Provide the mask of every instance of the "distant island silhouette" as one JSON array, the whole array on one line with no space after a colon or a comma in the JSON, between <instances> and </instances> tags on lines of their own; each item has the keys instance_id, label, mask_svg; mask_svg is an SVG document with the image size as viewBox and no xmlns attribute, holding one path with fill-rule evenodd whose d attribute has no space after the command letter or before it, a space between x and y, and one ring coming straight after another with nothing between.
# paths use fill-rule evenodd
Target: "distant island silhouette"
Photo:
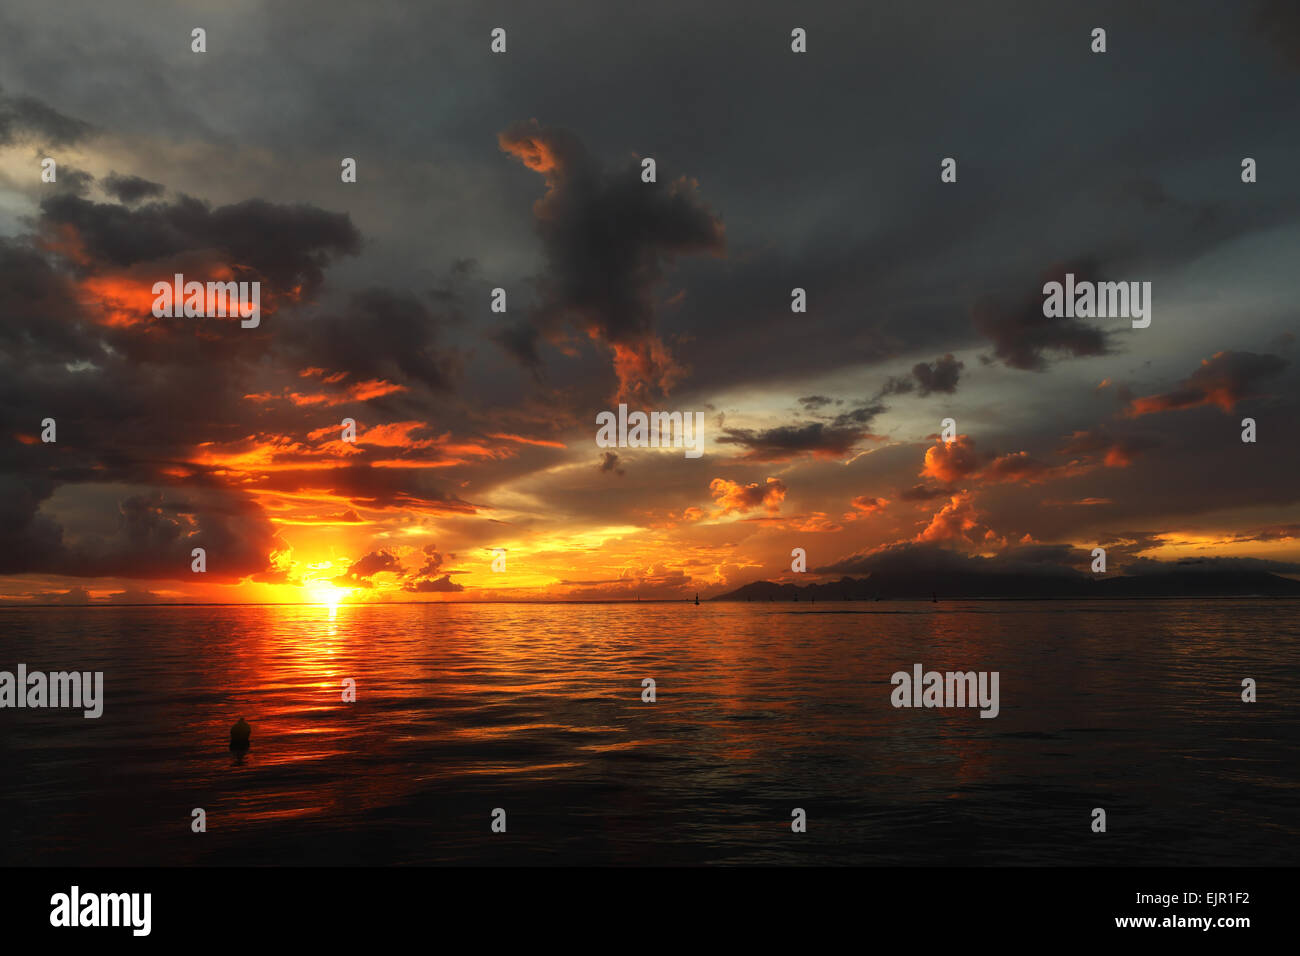
<instances>
[{"instance_id":1,"label":"distant island silhouette","mask_svg":"<svg viewBox=\"0 0 1300 956\"><path fill-rule=\"evenodd\" d=\"M710 601L798 601L808 599L827 601L909 600L979 600L1127 598L1300 597L1300 581L1263 571L1241 570L1170 571L1132 575L1117 574L1089 576L1064 573L1024 574L951 570L938 575L919 575L914 572L879 571L862 578L843 577L837 581L804 585L781 584L760 580L714 597Z\"/></svg>"}]
</instances>

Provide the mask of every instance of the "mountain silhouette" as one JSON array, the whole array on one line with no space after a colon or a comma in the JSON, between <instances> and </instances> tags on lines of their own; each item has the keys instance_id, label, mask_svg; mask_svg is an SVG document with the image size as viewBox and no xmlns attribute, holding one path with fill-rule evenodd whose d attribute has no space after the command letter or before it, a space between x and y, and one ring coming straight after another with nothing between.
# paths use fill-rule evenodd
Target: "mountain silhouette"
<instances>
[{"instance_id":1,"label":"mountain silhouette","mask_svg":"<svg viewBox=\"0 0 1300 956\"><path fill-rule=\"evenodd\" d=\"M795 601L812 598L827 601L890 600L980 600L1123 598L1182 598L1262 596L1273 597L1300 597L1300 581L1263 571L1243 570L1185 571L1173 570L1133 575L1114 574L1090 576L1066 573L1020 574L1000 572L960 571L921 576L909 571L899 572L879 571L862 578L843 577L839 581L801 585L757 581L709 600L716 601L768 600Z\"/></svg>"}]
</instances>

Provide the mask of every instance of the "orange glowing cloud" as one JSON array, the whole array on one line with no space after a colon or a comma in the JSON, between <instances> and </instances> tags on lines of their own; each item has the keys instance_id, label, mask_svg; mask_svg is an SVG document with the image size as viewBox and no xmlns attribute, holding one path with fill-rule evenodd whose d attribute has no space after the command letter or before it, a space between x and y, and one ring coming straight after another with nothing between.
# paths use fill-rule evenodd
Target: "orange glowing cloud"
<instances>
[{"instance_id":1,"label":"orange glowing cloud","mask_svg":"<svg viewBox=\"0 0 1300 956\"><path fill-rule=\"evenodd\" d=\"M332 374L326 375L326 370L318 367L309 367L299 371L298 376L304 378L313 377L317 377L321 378L323 382L331 384L339 382L346 378L349 373L340 371Z\"/></svg>"},{"instance_id":2,"label":"orange glowing cloud","mask_svg":"<svg viewBox=\"0 0 1300 956\"><path fill-rule=\"evenodd\" d=\"M530 438L518 435L505 433L489 433L486 437L504 441L508 441L535 446L562 449L568 447L561 442Z\"/></svg>"},{"instance_id":3,"label":"orange glowing cloud","mask_svg":"<svg viewBox=\"0 0 1300 956\"><path fill-rule=\"evenodd\" d=\"M785 526L790 530L812 533L825 533L843 531L843 526L836 523L825 512L813 512L805 515L794 516L786 521Z\"/></svg>"},{"instance_id":4,"label":"orange glowing cloud","mask_svg":"<svg viewBox=\"0 0 1300 956\"><path fill-rule=\"evenodd\" d=\"M950 442L941 442L927 449L922 470L919 474L923 477L930 477L945 483L957 482L974 472L978 466L978 459L973 440L965 435L960 435Z\"/></svg>"},{"instance_id":5,"label":"orange glowing cloud","mask_svg":"<svg viewBox=\"0 0 1300 956\"><path fill-rule=\"evenodd\" d=\"M384 380L376 379L354 383L340 393L306 393L292 392L282 393L281 398L286 398L298 406L309 406L320 405L331 407L353 402L361 402L395 393L407 391L407 386L399 385ZM262 401L269 400L272 396L265 395L245 397ZM328 381L338 381L337 377L331 377Z\"/></svg>"},{"instance_id":6,"label":"orange glowing cloud","mask_svg":"<svg viewBox=\"0 0 1300 956\"><path fill-rule=\"evenodd\" d=\"M431 448L435 443L435 439L413 439L410 434L417 430L429 428L426 422L415 420L376 425L360 433L357 437L357 444L385 447L396 447L414 449Z\"/></svg>"},{"instance_id":7,"label":"orange glowing cloud","mask_svg":"<svg viewBox=\"0 0 1300 956\"><path fill-rule=\"evenodd\" d=\"M936 542L960 540L973 541L969 533L980 529L982 525L979 514L974 507L970 495L965 492L952 495L948 503L938 512L934 514L929 524L915 537L918 542Z\"/></svg>"},{"instance_id":8,"label":"orange glowing cloud","mask_svg":"<svg viewBox=\"0 0 1300 956\"><path fill-rule=\"evenodd\" d=\"M155 299L152 288L155 278L152 274L143 278L117 274L85 277L78 285L77 299L100 324L114 328L124 328L142 324L153 320L152 310Z\"/></svg>"},{"instance_id":9,"label":"orange glowing cloud","mask_svg":"<svg viewBox=\"0 0 1300 956\"><path fill-rule=\"evenodd\" d=\"M228 282L247 277L248 269L223 261L215 250L191 250L166 258L135 263L126 269L106 269L87 258L75 229L65 226L53 242L47 241L46 246L89 272L76 281L76 298L85 307L90 318L102 325L115 328L128 328L154 322L153 308L158 298L153 288L157 282L172 283L176 274L184 275L187 282ZM267 316L274 312L275 297L270 289L264 289L261 299L261 313ZM232 309L224 319L238 320L237 310ZM297 289L280 297L295 300ZM174 308L181 309L181 303L175 303Z\"/></svg>"},{"instance_id":10,"label":"orange glowing cloud","mask_svg":"<svg viewBox=\"0 0 1300 956\"><path fill-rule=\"evenodd\" d=\"M190 464L217 471L238 474L271 469L279 456L305 453L308 449L284 436L276 436L264 440L252 435L237 441L227 443L205 442L199 444L189 461Z\"/></svg>"},{"instance_id":11,"label":"orange glowing cloud","mask_svg":"<svg viewBox=\"0 0 1300 956\"><path fill-rule=\"evenodd\" d=\"M554 173L560 166L559 158L549 142L544 137L512 136L504 132L498 135L499 146L503 151L515 156L528 168L548 176Z\"/></svg>"},{"instance_id":12,"label":"orange glowing cloud","mask_svg":"<svg viewBox=\"0 0 1300 956\"><path fill-rule=\"evenodd\" d=\"M650 335L634 343L611 343L614 368L619 384L616 400L621 401L633 401L647 399L659 393L666 395L688 371L676 361L662 341L656 336ZM588 334L597 339L601 333L593 328Z\"/></svg>"},{"instance_id":13,"label":"orange glowing cloud","mask_svg":"<svg viewBox=\"0 0 1300 956\"><path fill-rule=\"evenodd\" d=\"M779 478L768 477L765 484L753 483L743 485L727 479L715 478L710 482L710 492L720 508L716 515L723 516L734 513L744 513L760 507L772 514L779 512L781 504L786 496L787 488Z\"/></svg>"},{"instance_id":14,"label":"orange glowing cloud","mask_svg":"<svg viewBox=\"0 0 1300 956\"><path fill-rule=\"evenodd\" d=\"M863 496L855 496L850 503L854 510L845 514L845 520L852 520L883 512L889 503L889 499L879 497Z\"/></svg>"}]
</instances>

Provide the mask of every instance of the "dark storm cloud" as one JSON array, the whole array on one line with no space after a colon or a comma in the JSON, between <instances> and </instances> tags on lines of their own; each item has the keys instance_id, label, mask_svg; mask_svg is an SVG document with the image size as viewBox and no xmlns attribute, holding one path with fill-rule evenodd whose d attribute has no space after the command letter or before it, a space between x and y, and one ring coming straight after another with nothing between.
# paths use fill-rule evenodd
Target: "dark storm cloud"
<instances>
[{"instance_id":1,"label":"dark storm cloud","mask_svg":"<svg viewBox=\"0 0 1300 956\"><path fill-rule=\"evenodd\" d=\"M564 319L610 345L630 349L641 361L637 373L648 385L661 386L669 379L669 358L655 353L648 344L655 336L655 294L669 266L679 256L697 254L722 255L726 248L722 221L705 206L694 183L683 177L643 183L639 158L607 170L571 131L541 125L535 121L516 123L499 135L500 147L546 178L547 193L534 204L535 223L543 244L548 271L537 281L542 298L535 317L542 329L553 329ZM506 340L516 358L529 358L517 332Z\"/></svg>"},{"instance_id":2,"label":"dark storm cloud","mask_svg":"<svg viewBox=\"0 0 1300 956\"><path fill-rule=\"evenodd\" d=\"M146 578L191 578L192 548L201 547L206 551L207 573L228 581L264 569L277 539L273 527L259 507L236 493L186 494L182 497L155 491L121 501L120 534L100 548L95 543L82 547L83 556L74 559L73 566L81 576L115 576Z\"/></svg>"},{"instance_id":3,"label":"dark storm cloud","mask_svg":"<svg viewBox=\"0 0 1300 956\"><path fill-rule=\"evenodd\" d=\"M542 364L543 360L539 350L540 334L538 328L527 320L521 320L489 332L489 338L523 366L531 371L535 379L539 381L543 379Z\"/></svg>"},{"instance_id":4,"label":"dark storm cloud","mask_svg":"<svg viewBox=\"0 0 1300 956\"><path fill-rule=\"evenodd\" d=\"M798 399L799 403L808 411L817 411L835 402L832 398L820 395L803 396Z\"/></svg>"},{"instance_id":5,"label":"dark storm cloud","mask_svg":"<svg viewBox=\"0 0 1300 956\"><path fill-rule=\"evenodd\" d=\"M931 363L919 362L911 370L918 383L920 396L927 396L934 392L938 392L950 394L956 391L958 380L965 363L955 359L951 354L946 354Z\"/></svg>"},{"instance_id":6,"label":"dark storm cloud","mask_svg":"<svg viewBox=\"0 0 1300 956\"><path fill-rule=\"evenodd\" d=\"M831 362L967 345L931 323L924 336L896 316L910 290L879 287L891 270L928 271L944 308L925 309L928 320L969 306L955 282L990 273L977 248L1005 249L965 222L994 220L1010 204L1034 220L1057 205L1060 183L1080 183L1079 195L1112 170L1087 178L1098 154L1125 157L1126 177L1160 172L1168 156L1215 155L1223 143L1259 141L1250 126L1268 121L1268 102L1207 129L1204 106L1193 111L1177 81L1180 64L1203 64L1205 50L1234 45L1205 29L1206 22L1249 23L1251 10L1227 18L1214 4L1190 2L1175 30L1159 12L1107 7L1119 32L1161 64L1163 84L1140 72L1142 98L1115 95L1134 83L1131 60L1092 70L1101 57L1063 58L1061 42L1075 26L1071 14L1039 5L998 24L1006 43L1018 42L1025 58L1011 65L968 37L980 27L991 5L971 3L937 30L927 3L866 13L815 3L808 9L817 73L801 69L805 58L774 55L771 37L779 6L757 2L742 23L726 17L680 29L690 4L659 4L653 9L576 14L570 5L551 18L521 5L506 5L536 42L514 45L508 57L485 57L463 37L479 35L484 21L469 12L421 11L380 3L392 16L377 15L347 31L313 30L318 56L276 62L277 91L300 108L285 112L246 94L254 72L234 69L220 88L207 87L217 111L237 112L258 142L332 144L345 135L369 142L389 131L393 157L427 157L432 147L478 166L504 115L557 115L604 156L639 145L683 157L682 168L699 175L714 206L752 229L739 242L773 251L753 272L732 273L684 323L703 333L732 320L740 327L766 324L745 292L765 276L798 275L820 304L818 320L839 346L832 355L798 343L773 351L759 327L748 362L711 363L719 379L763 374L772 365L821 368ZM983 156L978 189L919 191L921 154L929 158L934 129L962 128L969 153ZM427 60L394 61L381 52L401 48L412 35L424 36L428 57L463 79L456 96L439 99L436 123L401 123L421 105L418 78ZM241 64L258 63L263 50L294 50L311 8L288 2L269 12L258 45L230 52ZM892 42L872 52L880 74L895 77L909 100L860 71L860 30L869 25ZM1120 146L1142 111L1162 117L1150 137L1166 141L1164 152ZM834 122L840 98L888 115L888 123L862 128ZM1076 117L1101 97L1116 113L1079 135ZM1222 83L1226 100L1267 95L1244 70L1237 83ZM999 160L1013 155L1020 174L1014 189L997 189ZM866 303L878 342L848 341ZM724 334L699 346L710 356L735 354L738 338ZM1200 126L1199 139L1180 135L1187 119L1164 108L1182 103ZM982 78L957 99L943 92L974 71ZM557 49L584 64L584 70L554 69ZM691 94L670 99L661 95L666 74ZM118 65L112 76L140 84L139 66ZM345 55L366 66L343 74L329 66ZM475 191L457 207L478 216L484 203ZM883 181L899 184L897 203L877 198ZM1160 249L1173 232L1141 237L1141 247ZM880 221L848 212L884 203ZM205 88L200 77L176 78L189 94ZM859 303L851 318L828 310L852 299ZM93 17L57 31L92 33ZM836 211L824 215L819 196L837 195ZM1022 77L1036 74L1051 79L1027 89ZM961 124L972 114L985 119L967 131ZM1032 132L1013 117L1035 115ZM925 104L923 111L899 108L911 99ZM827 76L836 79L835 96L825 96ZM839 247L843 259L827 260L827 247ZM510 354L536 364L527 347ZM587 83L585 69L610 82ZM836 283L856 267L861 277Z\"/></svg>"},{"instance_id":7,"label":"dark storm cloud","mask_svg":"<svg viewBox=\"0 0 1300 956\"><path fill-rule=\"evenodd\" d=\"M36 223L41 234L64 239L58 227L74 222L87 228L88 243L77 228L67 251L79 274L115 281L128 276L144 292L124 326L90 321L85 292L66 268L55 268L40 243L0 240L0 305L8 320L0 325L0 367L9 359L8 375L0 383L0 426L31 435L42 415L18 414L20 407L57 415L61 429L77 438L50 473L62 480L146 481L166 462L188 458L191 448L203 441L229 441L249 435L248 421L255 413L263 427L302 429L302 414L285 409L258 412L246 399L269 361L279 366L293 388L307 392L317 383L300 380L297 372L308 366L345 370L341 392L354 385L364 396L366 380L391 379L446 391L459 366L456 353L439 351L435 342L444 320L412 295L374 288L357 293L339 313L282 316L273 335L270 324L256 330L231 330L224 320L194 319L135 322L149 309L151 272L115 272L113 267L134 257L101 249L119 230L153 232L152 251L173 250L206 242L222 227L186 231L160 227L177 207L155 205L138 211L76 200L49 199L54 216ZM290 222L323 224L326 237L319 242L293 226L278 233L280 244L272 259L252 252L252 262L291 281L317 282L327 248L356 243L346 218L299 208L287 211ZM423 478L387 478L392 494L425 495ZM150 419L151 427L122 432L118 422ZM6 457L32 455L21 446L10 446ZM244 207L256 217L273 209ZM267 242L278 234L265 220Z\"/></svg>"},{"instance_id":8,"label":"dark storm cloud","mask_svg":"<svg viewBox=\"0 0 1300 956\"><path fill-rule=\"evenodd\" d=\"M1135 533L1113 534L1120 521L1154 535L1156 529L1187 529L1188 534L1199 537L1206 528L1225 527L1232 531L1273 520L1292 520L1300 489L1293 477L1300 465L1300 450L1291 442L1272 443L1265 459L1256 454L1261 446L1241 442L1238 415L1227 417L1219 408L1205 405L1166 416L1152 417L1149 432L1126 432L1127 420L1116 421L1110 435L1115 444L1085 438L1096 450L1081 454L1104 467L1087 471L1051 489L1052 497L1076 500L1105 498L1105 505L1095 508L1053 509L1027 512L1023 496L993 497L981 495L980 503L995 528L1030 532L1037 539L1079 538L1081 532L1109 548L1105 537L1134 538ZM1270 400L1263 422L1300 420L1300 409L1293 398L1288 401ZM1240 510L1257 511L1257 517L1242 519ZM1133 449L1135 440L1152 449ZM1074 516L1060 515L1061 510L1074 510Z\"/></svg>"},{"instance_id":9,"label":"dark storm cloud","mask_svg":"<svg viewBox=\"0 0 1300 956\"><path fill-rule=\"evenodd\" d=\"M869 430L873 420L889 409L878 401L878 397L857 403L846 412L824 417L824 421L803 421L767 429L723 428L717 443L743 446L747 451L741 458L748 461L779 462L806 455L827 458L844 458L862 442L877 437ZM804 409L812 414L833 404L840 405L842 400L832 400L823 396L808 396L799 400Z\"/></svg>"},{"instance_id":10,"label":"dark storm cloud","mask_svg":"<svg viewBox=\"0 0 1300 956\"><path fill-rule=\"evenodd\" d=\"M28 361L57 361L88 357L93 347L84 326L72 320L81 312L66 277L55 269L47 257L26 242L0 238L0 341L0 362L7 356ZM0 403L0 421L4 420L5 411L16 411L18 404Z\"/></svg>"},{"instance_id":11,"label":"dark storm cloud","mask_svg":"<svg viewBox=\"0 0 1300 956\"><path fill-rule=\"evenodd\" d=\"M372 287L353 294L344 309L291 319L292 337L284 349L305 367L322 367L328 371L347 370L352 379L390 378L397 381L417 383L439 392L452 389L461 371L463 358L456 350L442 347L440 339L447 325L447 313L436 313L413 294Z\"/></svg>"},{"instance_id":12,"label":"dark storm cloud","mask_svg":"<svg viewBox=\"0 0 1300 956\"><path fill-rule=\"evenodd\" d=\"M951 489L944 487L938 487L916 484L898 493L898 497L905 501L926 501L950 495Z\"/></svg>"},{"instance_id":13,"label":"dark storm cloud","mask_svg":"<svg viewBox=\"0 0 1300 956\"><path fill-rule=\"evenodd\" d=\"M919 352L932 354L936 344L951 350L978 342L967 319L965 298L955 289L939 288L918 302L907 278L933 260L934 237L917 221L901 222L887 240L866 241L834 231L803 246L786 249L769 237L748 237L754 246L742 249L735 229L729 231L729 258L725 265L689 262L682 265L682 283L689 291L680 308L665 313L660 322L667 332L691 339L688 356L697 373L687 384L710 388L754 382L805 389L809 380L836 369L890 362ZM790 313L790 290L796 286L808 290L809 313L805 316ZM903 391L913 391L915 383L905 378ZM896 393L882 390L877 398Z\"/></svg>"},{"instance_id":14,"label":"dark storm cloud","mask_svg":"<svg viewBox=\"0 0 1300 956\"><path fill-rule=\"evenodd\" d=\"M427 577L435 575L442 568L443 557L434 544L428 544L422 550L426 557L425 565L417 571L417 575Z\"/></svg>"},{"instance_id":15,"label":"dark storm cloud","mask_svg":"<svg viewBox=\"0 0 1300 956\"><path fill-rule=\"evenodd\" d=\"M964 363L956 359L950 352L932 362L918 362L911 369L911 378L890 377L879 393L880 398L895 395L909 394L916 390L922 398L936 392L951 394L955 392Z\"/></svg>"},{"instance_id":16,"label":"dark storm cloud","mask_svg":"<svg viewBox=\"0 0 1300 956\"><path fill-rule=\"evenodd\" d=\"M360 236L347 214L332 213L303 204L285 205L254 199L215 208L198 199L184 195L169 203L156 202L132 209L119 204L96 203L74 196L56 196L41 202L43 223L73 228L81 249L95 266L126 267L138 263L164 259L186 252L215 249L229 265L248 268L269 284L274 294L310 297L320 287L325 269L333 257L359 252Z\"/></svg>"},{"instance_id":17,"label":"dark storm cloud","mask_svg":"<svg viewBox=\"0 0 1300 956\"><path fill-rule=\"evenodd\" d=\"M95 181L94 175L69 165L63 165L58 168L56 182L48 185L50 192L57 194L66 194L74 196L85 196L90 190Z\"/></svg>"},{"instance_id":18,"label":"dark storm cloud","mask_svg":"<svg viewBox=\"0 0 1300 956\"><path fill-rule=\"evenodd\" d=\"M64 115L40 100L29 96L9 96L0 89L0 147L23 142L32 142L42 146L59 147L77 144L94 134L94 127L83 121Z\"/></svg>"},{"instance_id":19,"label":"dark storm cloud","mask_svg":"<svg viewBox=\"0 0 1300 956\"><path fill-rule=\"evenodd\" d=\"M1175 192L1156 175L1121 180L1096 196L1099 207L1132 224L1131 229L1097 238L1095 249L1105 249L1094 257L1106 264L1104 280L1131 277L1182 266L1231 241L1295 221L1300 209L1300 197L1283 194L1234 196L1230 198L1190 198ZM1233 178L1239 184L1240 166L1236 167Z\"/></svg>"},{"instance_id":20,"label":"dark storm cloud","mask_svg":"<svg viewBox=\"0 0 1300 956\"><path fill-rule=\"evenodd\" d=\"M452 581L449 572L438 576L443 564L443 558L434 545L426 545L423 550L426 556L426 564L402 584L402 590L413 593L455 593L464 591L464 587Z\"/></svg>"},{"instance_id":21,"label":"dark storm cloud","mask_svg":"<svg viewBox=\"0 0 1300 956\"><path fill-rule=\"evenodd\" d=\"M854 426L868 426L877 417L887 411L887 407L875 400L871 400L854 407L848 411L836 415L833 420L835 429L850 429Z\"/></svg>"},{"instance_id":22,"label":"dark storm cloud","mask_svg":"<svg viewBox=\"0 0 1300 956\"><path fill-rule=\"evenodd\" d=\"M134 175L121 175L115 172L110 172L101 183L102 188L110 195L127 205L133 204L142 200L159 197L165 192L165 186Z\"/></svg>"},{"instance_id":23,"label":"dark storm cloud","mask_svg":"<svg viewBox=\"0 0 1300 956\"><path fill-rule=\"evenodd\" d=\"M909 378L904 378L891 376L882 388L880 392L881 397L909 394L915 390L916 386L914 382Z\"/></svg>"},{"instance_id":24,"label":"dark storm cloud","mask_svg":"<svg viewBox=\"0 0 1300 956\"><path fill-rule=\"evenodd\" d=\"M1291 69L1300 70L1300 6L1292 0L1260 0L1256 9L1255 24L1261 36L1274 47Z\"/></svg>"},{"instance_id":25,"label":"dark storm cloud","mask_svg":"<svg viewBox=\"0 0 1300 956\"><path fill-rule=\"evenodd\" d=\"M402 585L402 590L414 593L457 593L465 591L464 586L452 581L449 574L445 574L437 578L426 578L407 582Z\"/></svg>"},{"instance_id":26,"label":"dark storm cloud","mask_svg":"<svg viewBox=\"0 0 1300 956\"><path fill-rule=\"evenodd\" d=\"M1127 405L1126 414L1134 417L1166 411L1213 405L1230 412L1239 401L1263 394L1262 382L1280 375L1289 363L1280 356L1247 352L1223 351L1206 360L1172 391L1133 399Z\"/></svg>"},{"instance_id":27,"label":"dark storm cloud","mask_svg":"<svg viewBox=\"0 0 1300 956\"><path fill-rule=\"evenodd\" d=\"M742 446L746 451L742 459L753 461L778 462L808 454L826 457L844 457L871 434L868 430L858 427L830 425L822 422L807 422L761 430L733 428L726 428L717 440L718 444Z\"/></svg>"},{"instance_id":28,"label":"dark storm cloud","mask_svg":"<svg viewBox=\"0 0 1300 956\"><path fill-rule=\"evenodd\" d=\"M251 364L265 360L265 343L260 335L215 334L201 339L194 333L229 324L222 320L192 320L124 326L105 326L90 300L95 296L61 263L44 254L39 243L0 241L0 353L0 427L7 436L36 434L42 417L56 417L62 440L56 455L12 441L0 445L0 462L20 470L35 465L60 480L141 481L203 439L234 437ZM151 301L145 286L136 317L146 315ZM99 272L100 265L83 259L82 272ZM122 422L146 422L148 427L122 428Z\"/></svg>"},{"instance_id":29,"label":"dark storm cloud","mask_svg":"<svg viewBox=\"0 0 1300 956\"><path fill-rule=\"evenodd\" d=\"M1110 426L1103 425L1074 432L1059 449L1060 454L1101 460L1109 467L1124 467L1132 463L1141 453L1160 446L1162 442L1158 436L1145 434L1115 434Z\"/></svg>"},{"instance_id":30,"label":"dark storm cloud","mask_svg":"<svg viewBox=\"0 0 1300 956\"><path fill-rule=\"evenodd\" d=\"M119 504L115 531L109 535L90 534L66 541L64 530L38 510L40 493L51 485L38 486L6 476L5 508L0 509L0 573L42 573L81 577L115 577L193 580L192 549L201 546L207 554L207 580L230 582L265 569L278 541L272 526L256 505L237 494L217 491L181 493L154 491L125 498Z\"/></svg>"},{"instance_id":31,"label":"dark storm cloud","mask_svg":"<svg viewBox=\"0 0 1300 956\"><path fill-rule=\"evenodd\" d=\"M333 579L333 583L338 586L370 588L374 586L372 579L377 573L386 572L401 575L403 570L399 559L388 551L380 550L368 553L350 565L345 573Z\"/></svg>"},{"instance_id":32,"label":"dark storm cloud","mask_svg":"<svg viewBox=\"0 0 1300 956\"><path fill-rule=\"evenodd\" d=\"M598 469L603 473L612 472L620 476L626 473L620 465L620 458L618 454L607 450L603 455Z\"/></svg>"},{"instance_id":33,"label":"dark storm cloud","mask_svg":"<svg viewBox=\"0 0 1300 956\"><path fill-rule=\"evenodd\" d=\"M55 482L36 473L18 474L5 467L0 474L0 574L21 573L66 562L61 526L47 516L39 513L40 505L54 492Z\"/></svg>"},{"instance_id":34,"label":"dark storm cloud","mask_svg":"<svg viewBox=\"0 0 1300 956\"><path fill-rule=\"evenodd\" d=\"M1097 281L1097 269L1094 261L1080 261L1052 269L1015 305L1004 305L991 300L981 301L973 310L973 324L977 331L993 343L995 355L1007 366L1021 370L1041 371L1047 368L1049 355L1077 357L1106 355L1110 350L1107 334L1096 325L1096 320L1044 316L1042 285L1050 281L1064 281L1065 273L1074 273L1076 282Z\"/></svg>"},{"instance_id":35,"label":"dark storm cloud","mask_svg":"<svg viewBox=\"0 0 1300 956\"><path fill-rule=\"evenodd\" d=\"M284 579L269 567L269 556L280 544L260 505L240 488L225 488L230 473L194 460L197 449L285 434L301 436L321 424L319 411L248 401L262 377L278 370L281 382L307 393L320 383L297 377L305 366L344 370L339 389L381 378L446 392L459 367L456 352L438 350L437 338L451 312L435 313L412 294L375 288L359 291L337 311L294 310L249 331L219 319L153 320L150 282L196 265L239 265L267 282L305 295L321 285L325 268L339 255L360 250L360 236L346 215L255 200L216 207L189 197L131 208L62 194L46 195L32 236L0 240L0 458L5 493L0 515L3 573L35 572L70 575L190 579L190 547L208 548L208 581L225 582L248 574L264 582ZM422 469L377 469L360 462L332 470L286 468L242 478L281 491L319 488L376 508L426 508L440 512L473 513L474 507L442 490L435 478ZM115 532L100 528L77 500L108 502L92 488L112 484L139 489L113 502L120 512ZM47 445L36 439L45 416L57 419L59 443ZM70 499L53 499L63 486L77 486ZM455 291L437 301L455 311ZM378 448L374 455L400 455L405 450Z\"/></svg>"},{"instance_id":36,"label":"dark storm cloud","mask_svg":"<svg viewBox=\"0 0 1300 956\"><path fill-rule=\"evenodd\" d=\"M419 469L373 467L367 464L332 467L327 470L289 468L272 472L259 482L259 487L288 492L310 488L348 499L352 504L375 509L419 509L446 514L474 514L477 510L474 505L443 489L442 481Z\"/></svg>"}]
</instances>

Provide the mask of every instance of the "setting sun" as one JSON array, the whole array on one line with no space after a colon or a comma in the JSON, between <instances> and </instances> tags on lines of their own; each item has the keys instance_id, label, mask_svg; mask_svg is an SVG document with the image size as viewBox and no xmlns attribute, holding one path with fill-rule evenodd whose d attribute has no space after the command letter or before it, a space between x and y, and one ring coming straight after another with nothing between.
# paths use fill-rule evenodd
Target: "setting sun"
<instances>
[{"instance_id":1,"label":"setting sun","mask_svg":"<svg viewBox=\"0 0 1300 956\"><path fill-rule=\"evenodd\" d=\"M330 608L331 612L336 611L340 604L345 603L351 593L351 589L339 588L330 584L314 585L307 589L307 593L310 603L327 606Z\"/></svg>"}]
</instances>

